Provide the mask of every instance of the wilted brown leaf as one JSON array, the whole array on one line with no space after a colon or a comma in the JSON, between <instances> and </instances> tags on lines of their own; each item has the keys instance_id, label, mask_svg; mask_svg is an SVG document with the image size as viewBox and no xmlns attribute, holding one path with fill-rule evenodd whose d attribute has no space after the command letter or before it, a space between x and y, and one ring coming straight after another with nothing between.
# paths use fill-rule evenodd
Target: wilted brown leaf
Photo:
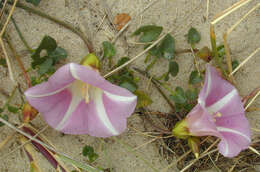
<instances>
[{"instance_id":1,"label":"wilted brown leaf","mask_svg":"<svg viewBox=\"0 0 260 172\"><path fill-rule=\"evenodd\" d=\"M119 32L124 26L124 25L128 23L131 19L131 17L126 13L120 13L122 14L117 14L119 15L115 16L114 21L115 26L116 24L116 28Z\"/></svg>"}]
</instances>

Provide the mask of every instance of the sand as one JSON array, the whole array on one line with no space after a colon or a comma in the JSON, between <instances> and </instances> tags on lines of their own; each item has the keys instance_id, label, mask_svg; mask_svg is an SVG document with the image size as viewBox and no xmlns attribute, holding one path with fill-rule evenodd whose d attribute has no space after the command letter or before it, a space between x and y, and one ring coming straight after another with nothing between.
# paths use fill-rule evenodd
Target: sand
<instances>
[{"instance_id":1,"label":"sand","mask_svg":"<svg viewBox=\"0 0 260 172\"><path fill-rule=\"evenodd\" d=\"M128 13L132 18L132 22L129 28L116 42L117 54L114 59L115 61L121 57L126 56L132 58L143 50L143 46L137 45L132 43L138 40L134 37L130 37L130 34L142 25L153 24L163 26L165 32L171 29L176 42L176 49L189 48L185 35L190 27L192 26L198 29L202 38L197 47L210 46L209 33L209 23L215 15L239 0L222 0L214 1L210 0L208 21L206 18L206 1L194 0L161 0L149 8L141 15L136 15L152 1L146 0L82 0L78 1L70 0L42 0L38 8L53 16L70 23L82 29L86 35L90 38L98 55L102 50L102 42L106 40L110 40L115 36L116 32L110 25L108 19L105 19L103 24L98 30L105 12L109 12L108 15L111 19L119 13ZM92 145L100 157L92 164L104 168L112 168L114 172L142 172L159 171L167 166L168 162L163 157L160 153L161 145L157 142L149 143L136 150L129 152L125 146L137 147L153 139L142 135L135 130L141 131L145 131L152 128L142 120L137 114L133 114L128 121L128 129L123 135L116 137L120 142L116 141L112 138L103 140L85 135L76 136L70 135L64 135L50 128L46 129L43 133L59 150L82 162L86 162L86 158L81 155L83 146L88 145ZM54 37L57 41L58 45L66 49L69 55L65 63L70 62L80 62L81 58L87 54L88 50L85 44L77 35L66 29L46 19L42 18L18 8L16 8L13 16L31 47L36 48L45 34ZM240 62L252 53L260 44L260 13L259 9L254 12L235 29L228 37L228 42L230 46L232 59L236 59ZM241 95L244 96L260 85L260 53L258 52L250 61L235 74L236 84ZM7 171L14 172L29 171L29 162L23 150L21 149L0 160L0 171ZM184 54L176 57L176 61L179 63L180 69L178 76L174 78L170 78L169 82L173 87L180 86L187 89L189 73L194 69L193 62L193 58L191 54ZM260 1L253 0L252 1L223 20L216 25L216 29L217 39L219 43L223 43L222 34L248 11ZM8 26L8 31L20 56L27 69L30 65L30 57L18 36L11 22ZM154 102L148 109L155 111L169 112L171 109L152 85L146 92L150 95ZM0 87L10 94L14 86L8 75L8 71L4 68L0 66ZM167 61L161 58L156 65L151 71L151 73L158 76L167 70ZM260 128L260 116L259 112L251 112L246 114L253 128ZM53 172L55 171L45 159L37 152L38 161L43 172ZM0 152L0 156L5 155L19 145L15 137ZM21 72L15 60L11 60L18 82L22 83L22 89L25 90L26 86L23 78L17 76ZM45 121L39 115L32 123L40 129L46 126ZM1 128L0 141L13 132L13 131L5 126ZM142 56L131 65L143 69L145 68L144 61L145 56ZM147 79L139 76L141 79L140 84L140 88L147 89ZM17 115L9 114L10 120L13 124L19 124ZM14 104L20 102L18 91L11 103ZM1 95L0 105L6 101L5 97ZM260 100L259 98L255 101L253 106L259 106ZM178 171L175 166L168 171ZM253 138L260 134L253 131ZM69 164L68 168L73 169ZM120 144L123 141L124 145ZM108 71L101 71L105 73Z\"/></svg>"}]
</instances>

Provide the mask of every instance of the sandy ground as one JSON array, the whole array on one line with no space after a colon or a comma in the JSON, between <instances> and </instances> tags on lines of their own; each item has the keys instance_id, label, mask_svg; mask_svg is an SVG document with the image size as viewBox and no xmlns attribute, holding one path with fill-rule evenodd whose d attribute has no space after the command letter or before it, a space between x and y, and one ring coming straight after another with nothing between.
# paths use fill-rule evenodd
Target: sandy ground
<instances>
[{"instance_id":1,"label":"sandy ground","mask_svg":"<svg viewBox=\"0 0 260 172\"><path fill-rule=\"evenodd\" d=\"M141 15L136 15L152 1L146 0L81 0L77 1L71 0L43 0L38 8L47 13L81 28L91 40L97 53L102 50L101 42L112 39L116 32L111 27L107 19L104 22L99 31L97 29L101 22L106 10L110 11L108 16L112 18L119 13L128 13L132 18L132 23L127 31L120 37L116 43L117 53L115 60L126 55L132 58L143 50L143 46L136 45L131 43L137 40L128 36L141 25L152 24L160 25L164 27L164 32L174 28L172 34L176 41L176 49L189 47L184 36L192 25L200 31L202 39L196 47L200 48L206 45L210 46L209 35L209 21L214 18L212 17L239 0L220 0L216 1L210 0L209 16L209 20L205 20L206 14L206 1L194 0L160 0ZM126 147L112 138L103 140L85 135L78 136L66 135L65 136L49 127L43 134L60 150L76 159L85 162L86 158L82 156L81 152L83 146L87 144L93 146L99 155L99 159L93 164L105 168L112 168L116 172L142 172L159 171L167 166L167 162L159 152L160 146L156 143L150 143L138 149L136 153L128 152ZM28 42L35 49L44 35L49 35L55 38L60 46L64 48L68 51L69 56L66 62L79 62L82 57L86 55L88 51L82 40L76 35L70 31L47 20L17 8L14 13L14 17ZM230 46L232 58L241 62L260 45L260 9L254 12L244 21L239 26L228 38L228 42ZM242 96L246 95L255 88L260 85L260 56L259 51L235 76L238 88ZM141 131L145 131L143 120L136 113L129 118L128 123L129 129L123 134L117 138L124 143L134 148L147 142L152 139L137 133L135 129ZM29 171L29 166L27 158L23 151L20 150L0 160L0 171L7 171L14 172ZM178 86L187 87L189 73L194 69L191 53L176 57L180 67L180 71L177 77L169 79L169 83L174 87ZM217 40L221 43L223 42L222 33L239 19L248 11L260 1L253 0L252 1L223 20L216 26ZM30 66L30 58L14 29L13 25L9 24L8 29L16 48L27 68ZM154 102L148 109L169 112L170 109L164 100L156 90L155 88L151 87L147 91L151 96ZM9 78L7 70L1 67L0 70L0 87L10 93L14 86ZM246 113L253 127L260 128L260 116L259 112ZM152 69L151 73L157 75L162 74L166 69L167 64L165 60L161 59L159 63ZM19 145L14 138L4 149L0 150L0 156L5 155ZM40 154L38 155L41 168L45 172L50 172L55 171ZM14 131L6 127L2 127L0 133L0 141ZM39 115L33 122L39 129L47 125ZM132 64L144 69L144 56ZM18 124L18 117L10 113L10 121L15 124ZM15 68L15 74L20 73L18 66L14 60L12 63ZM146 88L146 79L141 77L141 88ZM20 99L17 93L17 97L11 103L19 103ZM22 77L16 79L23 84L23 88L26 88ZM254 106L259 106L260 98L254 102ZM5 98L1 97L0 103L4 104ZM174 167L168 171L177 171ZM257 134L258 133L254 133L254 138ZM146 163L141 159L145 159Z\"/></svg>"}]
</instances>

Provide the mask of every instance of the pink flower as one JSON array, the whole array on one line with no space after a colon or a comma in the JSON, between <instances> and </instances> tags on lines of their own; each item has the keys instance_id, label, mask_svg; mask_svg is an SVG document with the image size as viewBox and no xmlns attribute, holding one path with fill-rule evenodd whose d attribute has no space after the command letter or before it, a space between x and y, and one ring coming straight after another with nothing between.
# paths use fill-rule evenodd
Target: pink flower
<instances>
[{"instance_id":1,"label":"pink flower","mask_svg":"<svg viewBox=\"0 0 260 172\"><path fill-rule=\"evenodd\" d=\"M245 116L245 111L238 92L235 87L225 80L219 76L215 68L208 65L206 71L205 82L203 88L199 94L198 103L193 109L186 117L187 125L189 131L191 135L196 136L203 136L210 135L215 136L220 138L221 140L218 147L220 153L227 157L233 157L239 154L240 151L249 147L251 140L250 135L250 128L249 123Z\"/></svg>"},{"instance_id":2,"label":"pink flower","mask_svg":"<svg viewBox=\"0 0 260 172\"><path fill-rule=\"evenodd\" d=\"M64 133L71 134L87 134L98 137L106 137L118 135L126 129L127 116L128 117L133 113L136 106L137 97L127 90L118 86L112 84L107 81L95 70L89 66L84 66L70 62L59 69L50 77L48 81L28 89L25 93L25 95L30 104L39 111L50 126Z\"/></svg>"}]
</instances>

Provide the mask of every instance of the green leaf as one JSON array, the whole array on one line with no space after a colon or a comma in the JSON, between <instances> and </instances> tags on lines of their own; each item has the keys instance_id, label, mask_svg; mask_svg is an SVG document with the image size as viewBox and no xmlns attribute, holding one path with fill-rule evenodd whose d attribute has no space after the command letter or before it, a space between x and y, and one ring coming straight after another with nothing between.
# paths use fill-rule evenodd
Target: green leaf
<instances>
[{"instance_id":1,"label":"green leaf","mask_svg":"<svg viewBox=\"0 0 260 172\"><path fill-rule=\"evenodd\" d=\"M165 75L164 80L167 81L169 80L169 72Z\"/></svg>"},{"instance_id":2,"label":"green leaf","mask_svg":"<svg viewBox=\"0 0 260 172\"><path fill-rule=\"evenodd\" d=\"M185 110L189 112L190 111L193 109L194 105L195 104L185 104L184 107Z\"/></svg>"},{"instance_id":3,"label":"green leaf","mask_svg":"<svg viewBox=\"0 0 260 172\"><path fill-rule=\"evenodd\" d=\"M90 162L93 162L99 157L98 154L94 153L92 155L88 156Z\"/></svg>"},{"instance_id":4,"label":"green leaf","mask_svg":"<svg viewBox=\"0 0 260 172\"><path fill-rule=\"evenodd\" d=\"M192 89L188 89L185 93L187 99L191 101L193 101L197 99L198 95L198 90L195 88L190 88Z\"/></svg>"},{"instance_id":5,"label":"green leaf","mask_svg":"<svg viewBox=\"0 0 260 172\"><path fill-rule=\"evenodd\" d=\"M87 156L90 162L92 162L96 160L98 158L98 154L95 153L93 147L87 145L85 146L84 147L82 152L83 156Z\"/></svg>"},{"instance_id":6,"label":"green leaf","mask_svg":"<svg viewBox=\"0 0 260 172\"><path fill-rule=\"evenodd\" d=\"M17 113L19 109L19 108L12 106L8 105L8 111L13 113Z\"/></svg>"},{"instance_id":7,"label":"green leaf","mask_svg":"<svg viewBox=\"0 0 260 172\"><path fill-rule=\"evenodd\" d=\"M189 84L196 84L201 82L202 81L202 77L200 76L198 71L192 71L189 78Z\"/></svg>"},{"instance_id":8,"label":"green leaf","mask_svg":"<svg viewBox=\"0 0 260 172\"><path fill-rule=\"evenodd\" d=\"M123 57L119 60L118 61L116 66L118 67L122 65L128 61L131 60L127 57Z\"/></svg>"},{"instance_id":9,"label":"green leaf","mask_svg":"<svg viewBox=\"0 0 260 172\"><path fill-rule=\"evenodd\" d=\"M48 55L54 51L57 47L56 41L51 37L46 35L42 40L39 46L35 51L32 56L31 56L33 60L31 66L32 64L32 68L34 68L39 65L40 65L45 62L48 58ZM47 52L47 56L45 53L45 56L41 57L41 54L42 50L46 50Z\"/></svg>"},{"instance_id":10,"label":"green leaf","mask_svg":"<svg viewBox=\"0 0 260 172\"><path fill-rule=\"evenodd\" d=\"M162 55L158 47L156 46L152 47L148 52L148 55L154 56L158 58L162 56ZM149 45L145 45L144 48L145 49L146 49L152 44L147 44ZM146 58L145 63L147 63L148 59L147 60Z\"/></svg>"},{"instance_id":11,"label":"green leaf","mask_svg":"<svg viewBox=\"0 0 260 172\"><path fill-rule=\"evenodd\" d=\"M40 56L40 54L42 50L46 50L49 53L53 51L57 48L57 44L55 40L56 39L54 39L51 37L47 35L45 35L41 42L39 46L35 51L35 52L32 56L32 58L39 58Z\"/></svg>"},{"instance_id":12,"label":"green leaf","mask_svg":"<svg viewBox=\"0 0 260 172\"><path fill-rule=\"evenodd\" d=\"M141 108L142 106L142 108L147 106L153 103L153 102L149 96L142 91L138 90L137 89L134 93L137 97L137 108Z\"/></svg>"},{"instance_id":13,"label":"green leaf","mask_svg":"<svg viewBox=\"0 0 260 172\"><path fill-rule=\"evenodd\" d=\"M4 58L0 58L0 65L4 66L5 68L7 65L6 60Z\"/></svg>"},{"instance_id":14,"label":"green leaf","mask_svg":"<svg viewBox=\"0 0 260 172\"><path fill-rule=\"evenodd\" d=\"M217 48L218 53L219 57L223 59L223 58L225 54L225 49L224 45L219 45Z\"/></svg>"},{"instance_id":15,"label":"green leaf","mask_svg":"<svg viewBox=\"0 0 260 172\"><path fill-rule=\"evenodd\" d=\"M112 58L116 53L116 51L113 45L114 44L109 43L111 42L105 41L101 44L103 45L104 53L104 57L107 58Z\"/></svg>"},{"instance_id":16,"label":"green leaf","mask_svg":"<svg viewBox=\"0 0 260 172\"><path fill-rule=\"evenodd\" d=\"M179 67L177 62L173 61L172 60L169 64L169 70L168 71L171 75L172 76L174 77L177 76L177 75L179 71Z\"/></svg>"},{"instance_id":17,"label":"green leaf","mask_svg":"<svg viewBox=\"0 0 260 172\"><path fill-rule=\"evenodd\" d=\"M82 152L83 156L88 156L89 154L93 154L94 152L94 148L90 146L86 145L85 147L84 145Z\"/></svg>"},{"instance_id":18,"label":"green leaf","mask_svg":"<svg viewBox=\"0 0 260 172\"><path fill-rule=\"evenodd\" d=\"M175 103L176 112L180 112L183 108L183 104ZM171 96L170 97L171 99Z\"/></svg>"},{"instance_id":19,"label":"green leaf","mask_svg":"<svg viewBox=\"0 0 260 172\"><path fill-rule=\"evenodd\" d=\"M25 1L34 5L34 6L38 6L41 0L27 0Z\"/></svg>"},{"instance_id":20,"label":"green leaf","mask_svg":"<svg viewBox=\"0 0 260 172\"><path fill-rule=\"evenodd\" d=\"M233 60L232 63L232 70L236 70L235 69L239 64L240 63L236 60Z\"/></svg>"},{"instance_id":21,"label":"green leaf","mask_svg":"<svg viewBox=\"0 0 260 172\"><path fill-rule=\"evenodd\" d=\"M40 65L38 71L39 74L42 75L48 72L52 67L53 63L53 59L49 58L41 64Z\"/></svg>"},{"instance_id":22,"label":"green leaf","mask_svg":"<svg viewBox=\"0 0 260 172\"><path fill-rule=\"evenodd\" d=\"M186 99L184 91L181 87L176 87L175 92L171 95L170 96L170 97L175 103L180 104L184 104L186 103Z\"/></svg>"},{"instance_id":23,"label":"green leaf","mask_svg":"<svg viewBox=\"0 0 260 172\"><path fill-rule=\"evenodd\" d=\"M1 114L4 110L5 109L0 108L0 112Z\"/></svg>"},{"instance_id":24,"label":"green leaf","mask_svg":"<svg viewBox=\"0 0 260 172\"><path fill-rule=\"evenodd\" d=\"M144 33L140 36L139 41L142 42L151 42L157 39L161 33L163 29L161 26L151 25L145 25L147 26L143 26L136 30L133 34L134 35L138 35L142 33Z\"/></svg>"},{"instance_id":25,"label":"green leaf","mask_svg":"<svg viewBox=\"0 0 260 172\"><path fill-rule=\"evenodd\" d=\"M188 38L188 44L189 42L192 46L193 45L197 43L201 40L201 38L200 34L195 28L191 27L188 32L188 36L187 34Z\"/></svg>"},{"instance_id":26,"label":"green leaf","mask_svg":"<svg viewBox=\"0 0 260 172\"><path fill-rule=\"evenodd\" d=\"M118 86L120 86L127 89L132 92L135 92L137 89L137 85L133 82L129 81L125 81L123 82Z\"/></svg>"},{"instance_id":27,"label":"green leaf","mask_svg":"<svg viewBox=\"0 0 260 172\"><path fill-rule=\"evenodd\" d=\"M60 155L59 156L64 162L75 165L76 167L80 168L89 172L102 172L104 171L93 167L89 165L84 163L84 164L81 163L67 157Z\"/></svg>"},{"instance_id":28,"label":"green leaf","mask_svg":"<svg viewBox=\"0 0 260 172\"><path fill-rule=\"evenodd\" d=\"M60 60L66 59L68 55L67 54L66 50L60 47L57 47L54 51L50 52L48 56L54 60L54 64L58 62Z\"/></svg>"},{"instance_id":29,"label":"green leaf","mask_svg":"<svg viewBox=\"0 0 260 172\"><path fill-rule=\"evenodd\" d=\"M174 56L175 46L175 42L173 37L169 34L167 34L158 48L161 53L162 57L166 58L167 59L172 59Z\"/></svg>"},{"instance_id":30,"label":"green leaf","mask_svg":"<svg viewBox=\"0 0 260 172\"><path fill-rule=\"evenodd\" d=\"M6 115L1 115L0 118L4 119L4 120L8 121L8 116ZM0 127L4 126L4 123L0 122Z\"/></svg>"}]
</instances>

